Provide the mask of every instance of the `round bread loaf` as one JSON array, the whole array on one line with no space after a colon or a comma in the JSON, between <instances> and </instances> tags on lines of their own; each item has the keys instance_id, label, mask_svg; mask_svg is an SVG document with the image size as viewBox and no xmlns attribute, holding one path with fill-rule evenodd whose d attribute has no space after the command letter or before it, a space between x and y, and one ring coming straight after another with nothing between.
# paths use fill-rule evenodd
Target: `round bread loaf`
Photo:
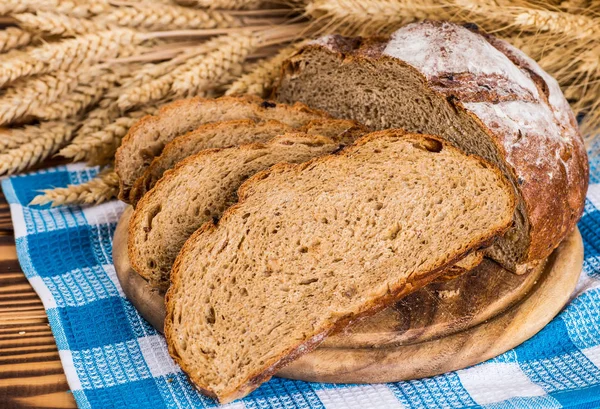
<instances>
[{"instance_id":1,"label":"round bread loaf","mask_svg":"<svg viewBox=\"0 0 600 409\"><path fill-rule=\"evenodd\" d=\"M299 101L338 117L358 120L373 129L403 128L410 132L438 134L463 150L482 156L498 166L512 182L518 201L511 229L485 253L513 271L524 271L526 264L547 257L575 226L583 211L589 173L586 151L573 114L556 81L539 67L536 62L506 42L480 32L475 25L462 26L447 22L426 21L405 26L388 38L351 38L334 35L325 36L303 47L286 62L275 94L278 100L289 103Z\"/></svg>"}]
</instances>

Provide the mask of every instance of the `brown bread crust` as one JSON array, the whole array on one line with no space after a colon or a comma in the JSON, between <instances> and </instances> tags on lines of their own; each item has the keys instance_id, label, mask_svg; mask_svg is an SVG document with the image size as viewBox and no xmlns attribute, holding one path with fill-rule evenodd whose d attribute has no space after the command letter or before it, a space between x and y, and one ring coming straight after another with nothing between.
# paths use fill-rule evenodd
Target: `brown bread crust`
<instances>
[{"instance_id":1,"label":"brown bread crust","mask_svg":"<svg viewBox=\"0 0 600 409\"><path fill-rule=\"evenodd\" d=\"M469 24L465 28L449 22L426 21L405 26L389 38L352 38L335 35L323 37L299 50L296 57L314 47L335 54L343 64L354 62L369 64L381 60L391 60L414 70L431 90L447 100L449 104L471 116L490 137L500 153L518 186L518 191L525 205L530 226L528 252L518 263L525 263L546 258L575 227L583 212L589 177L587 154L574 115L555 80L541 69L537 63L506 42L480 32L475 25ZM465 47L447 50L449 44L462 47L466 29L490 45L489 54L496 50L503 54L514 66L530 83L524 86L509 75L505 77L494 74L446 71L445 68L462 65L463 60L477 59L477 55L466 55ZM384 52L398 33L414 42L447 55L446 61L428 61L426 51L409 63L398 57ZM496 105L503 102L526 102L537 107L536 118L518 114L511 118L495 111ZM289 59L282 69L281 84L287 73L294 70ZM441 34L442 40L432 38L430 34L435 31ZM538 124L548 124L547 130Z\"/></svg>"},{"instance_id":2,"label":"brown bread crust","mask_svg":"<svg viewBox=\"0 0 600 409\"><path fill-rule=\"evenodd\" d=\"M182 285L180 278L181 256L191 248L199 236L209 234L218 227L214 222L207 222L187 240L173 266L171 273L171 286L165 295L166 315L164 333L166 337L170 354L189 377L193 383L202 393L218 399L220 403L227 403L243 397L271 378L281 368L301 356L313 350L329 335L341 330L353 322L373 315L396 302L408 294L430 283L443 274L451 266L475 250L487 247L499 236L505 233L511 225L508 219L502 228L498 229L480 241L472 243L465 252L452 256L446 263L431 271L423 271L414 274L405 282L394 288L390 288L387 296L371 300L362 313L343 317L331 323L330 327L324 331L313 334L305 341L291 347L271 362L265 370L248 376L241 386L230 394L217 396L207 385L203 385L200 377L191 370L177 352L174 341L173 322L174 307L172 298ZM238 188L239 202L225 211L222 217L217 223L223 223L236 211L249 195L255 184L275 173L291 170L298 173L316 163L325 162L336 156L350 156L360 146L374 139L391 135L401 138L413 138L423 142L429 139L437 141L445 147L452 146L437 136L406 134L401 130L393 129L372 133L360 139L352 145L334 154L322 156L300 164L292 164L280 163L267 170L257 173ZM500 170L476 155L466 155L476 159L494 171L500 179L506 181L504 187L511 198L511 209L516 205L513 190Z\"/></svg>"}]
</instances>

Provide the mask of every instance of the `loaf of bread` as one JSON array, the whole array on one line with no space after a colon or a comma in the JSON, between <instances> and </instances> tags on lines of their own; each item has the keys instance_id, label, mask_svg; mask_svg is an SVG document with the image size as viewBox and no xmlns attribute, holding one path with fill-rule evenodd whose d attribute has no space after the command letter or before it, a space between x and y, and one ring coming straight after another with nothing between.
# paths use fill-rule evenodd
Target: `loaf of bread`
<instances>
[{"instance_id":1,"label":"loaf of bread","mask_svg":"<svg viewBox=\"0 0 600 409\"><path fill-rule=\"evenodd\" d=\"M298 129L278 121L270 120L263 122L258 122L248 119L243 120L223 121L207 124L199 127L195 130L174 139L165 146L160 156L156 157L140 178L136 181L131 194L132 204L136 204L146 192L150 190L163 175L165 171L172 168L180 161L205 149L220 148L258 142L265 142L274 137L292 131L314 135L334 136L339 139L352 141L367 132L365 128L353 121L345 120L325 119L313 120ZM346 131L352 135L342 136Z\"/></svg>"},{"instance_id":2,"label":"loaf of bread","mask_svg":"<svg viewBox=\"0 0 600 409\"><path fill-rule=\"evenodd\" d=\"M293 127L299 127L313 119L326 118L327 114L309 108L303 104L298 103L291 106L263 100L258 97L225 97L213 99L194 98L176 101L163 107L156 115L144 117L129 130L115 156L115 169L119 177L120 188L119 199L129 203L138 195L131 191L136 180L142 175L153 159L161 153L165 145L176 137L184 134L195 129L203 124L225 120L248 119L256 121L276 120Z\"/></svg>"},{"instance_id":3,"label":"loaf of bread","mask_svg":"<svg viewBox=\"0 0 600 409\"><path fill-rule=\"evenodd\" d=\"M485 253L507 268L519 272L526 263L546 258L575 226L582 213L588 181L588 166L586 152L573 114L556 81L540 68L537 63L506 42L480 32L475 25L460 26L452 23L430 21L408 25L396 31L390 38L350 38L333 35L323 37L304 47L285 64L276 94L278 100L289 103L300 101L338 117L355 119L374 129L398 127L414 132L437 134L469 153L480 155L499 167L512 183L518 200L513 227Z\"/></svg>"},{"instance_id":4,"label":"loaf of bread","mask_svg":"<svg viewBox=\"0 0 600 409\"><path fill-rule=\"evenodd\" d=\"M165 333L171 354L201 391L225 403L244 396L270 378L281 366L316 347L328 334L361 317L373 314L412 290L432 281L447 267L505 232L512 222L515 200L512 187L498 169L476 156L469 156L435 137L424 135L404 135L400 130L387 130L368 135L337 154L320 157L299 165L279 164L252 177L238 190L239 202L227 210L217 224L207 222L187 240L176 260L171 273L172 284L167 294Z\"/></svg>"},{"instance_id":5,"label":"loaf of bread","mask_svg":"<svg viewBox=\"0 0 600 409\"><path fill-rule=\"evenodd\" d=\"M330 120L330 130L320 123L316 128L327 135L311 135L304 133L287 134L276 138L265 144L258 143L219 150L207 150L188 158L166 174L138 203L130 221L128 251L129 259L134 270L148 280L151 285L164 290L170 285L169 274L174 260L187 238L206 222L220 217L224 210L237 200L236 191L245 180L256 173L280 162L299 163L330 152L352 142L364 133L364 129L352 121L342 120Z\"/></svg>"}]
</instances>

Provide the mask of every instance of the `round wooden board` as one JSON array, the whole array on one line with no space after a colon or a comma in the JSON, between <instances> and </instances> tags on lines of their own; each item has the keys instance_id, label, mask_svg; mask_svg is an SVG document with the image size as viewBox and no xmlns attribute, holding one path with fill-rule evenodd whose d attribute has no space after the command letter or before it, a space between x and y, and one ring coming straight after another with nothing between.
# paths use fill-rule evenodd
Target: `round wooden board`
<instances>
[{"instance_id":1,"label":"round wooden board","mask_svg":"<svg viewBox=\"0 0 600 409\"><path fill-rule=\"evenodd\" d=\"M395 305L352 326L343 332L330 336L314 351L301 357L281 370L277 376L316 382L349 383L381 383L427 377L467 367L489 359L517 346L537 333L563 308L575 288L583 264L583 242L577 229L560 245L548 259L523 275L512 274L491 261L485 260L475 269L453 280L433 283L406 297ZM150 287L147 282L130 267L127 254L127 239L129 219L132 211L130 206L122 215L116 230L113 243L113 257L117 274L126 296L149 323L162 332L165 314L164 294Z\"/></svg>"}]
</instances>

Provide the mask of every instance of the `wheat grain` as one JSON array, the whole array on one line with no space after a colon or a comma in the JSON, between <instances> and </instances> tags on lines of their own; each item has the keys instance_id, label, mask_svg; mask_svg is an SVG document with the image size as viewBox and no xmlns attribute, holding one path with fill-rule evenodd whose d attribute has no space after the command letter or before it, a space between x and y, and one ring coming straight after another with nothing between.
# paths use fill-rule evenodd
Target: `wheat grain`
<instances>
[{"instance_id":1,"label":"wheat grain","mask_svg":"<svg viewBox=\"0 0 600 409\"><path fill-rule=\"evenodd\" d=\"M108 0L3 0L0 4L0 15L5 15L28 12L48 11L78 17L88 17L105 12L111 8L111 6Z\"/></svg>"},{"instance_id":2,"label":"wheat grain","mask_svg":"<svg viewBox=\"0 0 600 409\"><path fill-rule=\"evenodd\" d=\"M226 95L247 94L256 95L262 97L267 97L275 82L279 76L283 62L293 54L304 42L285 47L281 50L273 57L259 63L249 73L242 76L233 83L226 92Z\"/></svg>"},{"instance_id":3,"label":"wheat grain","mask_svg":"<svg viewBox=\"0 0 600 409\"><path fill-rule=\"evenodd\" d=\"M20 27L31 32L40 33L47 35L68 36L74 36L78 34L85 34L97 32L106 28L104 24L96 23L88 19L79 18L50 12L39 11L36 13L24 13L11 15L17 20Z\"/></svg>"},{"instance_id":4,"label":"wheat grain","mask_svg":"<svg viewBox=\"0 0 600 409\"><path fill-rule=\"evenodd\" d=\"M143 116L155 113L157 108L153 106L130 112L122 116L113 119L101 128L85 134L81 133L67 146L60 151L60 155L64 157L73 159L75 161L85 160L92 164L104 164L111 160L120 144L122 139L130 128Z\"/></svg>"},{"instance_id":5,"label":"wheat grain","mask_svg":"<svg viewBox=\"0 0 600 409\"><path fill-rule=\"evenodd\" d=\"M117 175L112 167L100 171L98 175L89 181L78 185L69 185L64 188L44 189L42 194L35 197L28 205L45 205L51 203L52 207L64 205L99 204L117 197L119 181Z\"/></svg>"},{"instance_id":6,"label":"wheat grain","mask_svg":"<svg viewBox=\"0 0 600 409\"><path fill-rule=\"evenodd\" d=\"M106 15L101 17L102 21L114 24L120 26L157 31L162 30L193 29L225 28L238 27L242 24L238 19L220 11L208 10L198 10L172 5L153 4L151 8L143 4L133 4L127 7L118 7Z\"/></svg>"},{"instance_id":7,"label":"wheat grain","mask_svg":"<svg viewBox=\"0 0 600 409\"><path fill-rule=\"evenodd\" d=\"M0 52L5 52L9 50L22 47L29 44L32 39L32 35L28 32L23 30L16 27L9 27L5 29L0 31Z\"/></svg>"},{"instance_id":8,"label":"wheat grain","mask_svg":"<svg viewBox=\"0 0 600 409\"><path fill-rule=\"evenodd\" d=\"M230 71L233 67L241 65L249 54L256 50L260 43L260 37L249 32L232 34L223 40L223 45L208 53L200 62L189 67L189 69L175 73L173 83L171 88L174 93L179 96L187 96L196 95L206 90Z\"/></svg>"},{"instance_id":9,"label":"wheat grain","mask_svg":"<svg viewBox=\"0 0 600 409\"><path fill-rule=\"evenodd\" d=\"M40 163L55 153L70 140L77 125L75 121L65 122L50 121L36 126L27 126L21 131L32 133L30 141L24 144L0 154L0 175L15 174Z\"/></svg>"},{"instance_id":10,"label":"wheat grain","mask_svg":"<svg viewBox=\"0 0 600 409\"><path fill-rule=\"evenodd\" d=\"M174 0L179 4L190 7L197 7L213 9L238 10L243 9L250 10L254 9L258 9L267 2L264 0Z\"/></svg>"},{"instance_id":11,"label":"wheat grain","mask_svg":"<svg viewBox=\"0 0 600 409\"><path fill-rule=\"evenodd\" d=\"M24 76L47 73L54 71L74 71L84 66L88 66L109 58L114 58L136 52L138 44L145 40L138 32L127 29L113 29L96 33L87 34L53 43L49 43L21 52L14 51L0 64L0 86Z\"/></svg>"}]
</instances>

